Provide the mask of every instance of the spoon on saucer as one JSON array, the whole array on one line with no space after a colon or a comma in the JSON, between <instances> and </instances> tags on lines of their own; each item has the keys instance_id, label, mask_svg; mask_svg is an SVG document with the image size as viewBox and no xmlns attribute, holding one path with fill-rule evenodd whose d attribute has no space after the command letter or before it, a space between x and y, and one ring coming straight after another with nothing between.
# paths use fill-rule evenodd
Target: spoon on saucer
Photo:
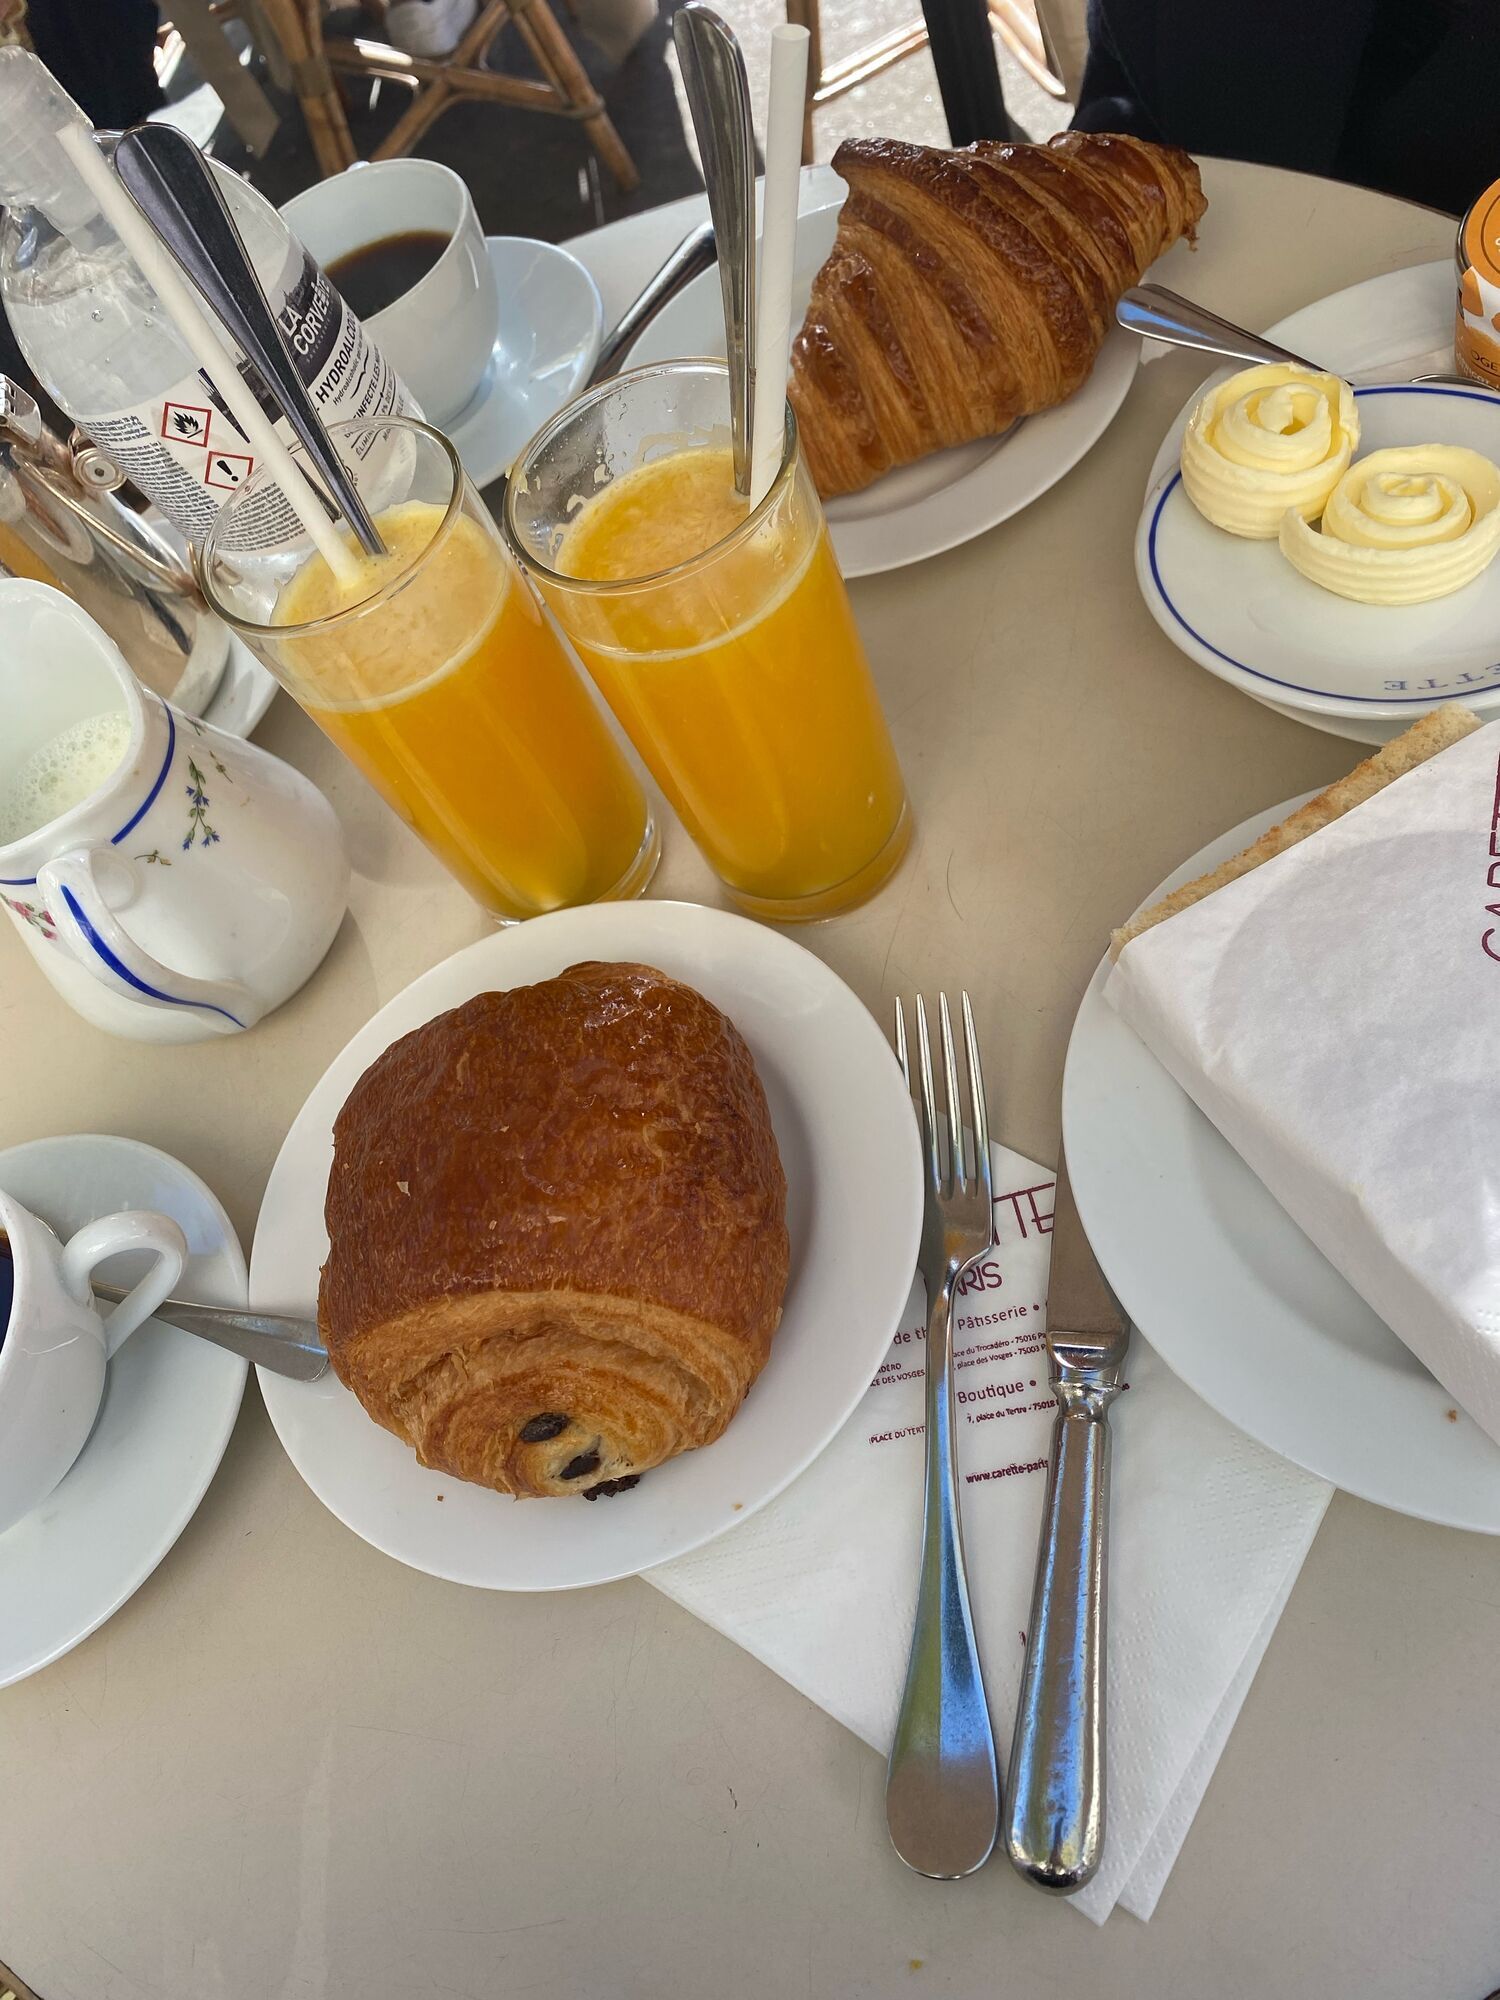
<instances>
[{"instance_id":1,"label":"spoon on saucer","mask_svg":"<svg viewBox=\"0 0 1500 2000\"><path fill-rule=\"evenodd\" d=\"M301 1381L316 1381L328 1370L329 1360L315 1321L293 1315L216 1306L170 1298L157 1307L151 1317L203 1338L274 1372ZM116 1304L127 1296L125 1289L91 1276L90 1286L99 1301Z\"/></svg>"}]
</instances>

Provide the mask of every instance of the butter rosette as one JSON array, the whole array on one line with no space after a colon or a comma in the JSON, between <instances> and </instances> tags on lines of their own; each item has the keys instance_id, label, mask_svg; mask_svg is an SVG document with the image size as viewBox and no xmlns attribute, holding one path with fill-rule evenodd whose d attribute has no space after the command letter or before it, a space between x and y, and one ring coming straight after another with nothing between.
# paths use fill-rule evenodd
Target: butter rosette
<instances>
[{"instance_id":1,"label":"butter rosette","mask_svg":"<svg viewBox=\"0 0 1500 2000\"><path fill-rule=\"evenodd\" d=\"M1356 463L1341 477L1327 502L1319 530L1291 510L1282 517L1279 533L1280 551L1310 581L1345 598L1377 605L1415 604L1450 594L1475 579L1500 550L1500 468L1477 452L1463 447L1431 444L1378 450Z\"/></svg>"},{"instance_id":2,"label":"butter rosette","mask_svg":"<svg viewBox=\"0 0 1500 2000\"><path fill-rule=\"evenodd\" d=\"M1265 364L1240 372L1202 397L1188 420L1181 453L1182 484L1194 505L1212 524L1245 538L1275 540L1287 510L1307 519L1316 518L1352 459L1361 431L1353 390L1340 378L1287 364Z\"/></svg>"}]
</instances>

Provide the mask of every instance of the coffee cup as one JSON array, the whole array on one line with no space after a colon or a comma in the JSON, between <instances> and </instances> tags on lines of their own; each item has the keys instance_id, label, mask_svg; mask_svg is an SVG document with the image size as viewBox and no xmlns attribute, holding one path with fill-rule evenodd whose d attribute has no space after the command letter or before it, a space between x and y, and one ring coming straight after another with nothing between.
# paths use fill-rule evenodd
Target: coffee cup
<instances>
[{"instance_id":1,"label":"coffee cup","mask_svg":"<svg viewBox=\"0 0 1500 2000\"><path fill-rule=\"evenodd\" d=\"M91 1221L63 1246L48 1226L0 1189L0 1534L39 1506L64 1478L86 1443L104 1394L108 1360L169 1294L180 1278L188 1249L181 1228L168 1217L148 1211L127 1211ZM127 1250L151 1253L153 1266L119 1304L101 1316L90 1289L91 1272L104 1260Z\"/></svg>"},{"instance_id":2,"label":"coffee cup","mask_svg":"<svg viewBox=\"0 0 1500 2000\"><path fill-rule=\"evenodd\" d=\"M429 233L446 237L445 247L421 277L395 300L363 318L365 326L429 421L443 429L461 416L483 387L498 338L500 299L484 236L468 187L459 175L435 161L406 158L355 165L295 195L280 211L307 249L338 286L337 264L359 252L374 257L378 246Z\"/></svg>"},{"instance_id":3,"label":"coffee cup","mask_svg":"<svg viewBox=\"0 0 1500 2000\"><path fill-rule=\"evenodd\" d=\"M338 821L321 792L284 762L181 711L139 685L116 646L79 606L45 584L0 577L0 903L52 984L83 1018L113 1033L156 1043L206 1039L248 1028L299 988L322 961L345 909L348 865Z\"/></svg>"}]
</instances>

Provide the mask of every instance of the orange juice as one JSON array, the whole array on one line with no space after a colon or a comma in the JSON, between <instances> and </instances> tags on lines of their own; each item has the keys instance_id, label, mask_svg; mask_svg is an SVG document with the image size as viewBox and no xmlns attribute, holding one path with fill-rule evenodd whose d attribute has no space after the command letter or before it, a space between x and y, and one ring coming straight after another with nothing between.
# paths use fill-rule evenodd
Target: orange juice
<instances>
[{"instance_id":1,"label":"orange juice","mask_svg":"<svg viewBox=\"0 0 1500 2000\"><path fill-rule=\"evenodd\" d=\"M646 799L580 677L562 650L523 581L477 521L460 513L425 559L445 513L438 505L412 501L377 516L388 556L360 559L360 577L351 594L317 554L281 590L273 622L284 627L332 617L380 589L383 572L408 573L385 602L315 632L285 636L277 646L280 667L302 706L478 900L502 916L516 918L633 890L647 828Z\"/></svg>"},{"instance_id":2,"label":"orange juice","mask_svg":"<svg viewBox=\"0 0 1500 2000\"><path fill-rule=\"evenodd\" d=\"M64 588L54 571L12 527L0 521L0 563L16 577L44 583L60 590Z\"/></svg>"},{"instance_id":3,"label":"orange juice","mask_svg":"<svg viewBox=\"0 0 1500 2000\"><path fill-rule=\"evenodd\" d=\"M707 447L683 450L624 472L587 501L563 537L556 566L565 577L621 585L616 591L550 593L582 658L688 829L730 888L756 914L787 917L823 915L872 893L898 865L910 837L905 788L816 497L794 481L737 542L714 547L746 522L746 504L734 495L729 451Z\"/></svg>"}]
</instances>

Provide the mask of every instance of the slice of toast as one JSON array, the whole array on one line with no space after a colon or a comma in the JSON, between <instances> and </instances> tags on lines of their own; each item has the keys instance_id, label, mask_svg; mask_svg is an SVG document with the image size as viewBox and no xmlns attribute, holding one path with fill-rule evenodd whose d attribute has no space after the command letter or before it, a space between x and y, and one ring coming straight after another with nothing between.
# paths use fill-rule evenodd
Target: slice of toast
<instances>
[{"instance_id":1,"label":"slice of toast","mask_svg":"<svg viewBox=\"0 0 1500 2000\"><path fill-rule=\"evenodd\" d=\"M1113 961L1134 937L1194 904L1349 812L1397 779L1482 726L1479 718L1460 704L1446 704L1424 714L1416 723L1229 860L1155 902L1111 934L1110 956Z\"/></svg>"}]
</instances>

